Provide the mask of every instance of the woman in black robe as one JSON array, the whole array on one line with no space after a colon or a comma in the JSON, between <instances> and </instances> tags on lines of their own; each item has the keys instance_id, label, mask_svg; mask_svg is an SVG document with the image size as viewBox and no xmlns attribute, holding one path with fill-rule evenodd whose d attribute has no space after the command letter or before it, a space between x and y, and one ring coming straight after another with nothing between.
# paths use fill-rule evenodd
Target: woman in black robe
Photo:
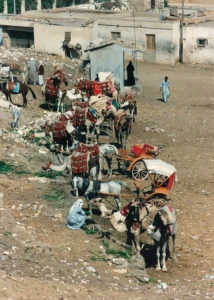
<instances>
[{"instance_id":1,"label":"woman in black robe","mask_svg":"<svg viewBox=\"0 0 214 300\"><path fill-rule=\"evenodd\" d=\"M130 61L126 69L127 73L127 85L129 86L133 86L135 83L134 70L135 70L133 65L131 61Z\"/></svg>"}]
</instances>

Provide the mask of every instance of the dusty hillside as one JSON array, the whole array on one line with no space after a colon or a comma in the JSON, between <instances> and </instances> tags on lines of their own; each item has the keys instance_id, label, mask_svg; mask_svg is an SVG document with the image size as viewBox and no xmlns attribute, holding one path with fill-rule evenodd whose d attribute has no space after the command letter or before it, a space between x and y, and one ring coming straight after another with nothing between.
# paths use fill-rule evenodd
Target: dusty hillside
<instances>
[{"instance_id":1,"label":"dusty hillside","mask_svg":"<svg viewBox=\"0 0 214 300\"><path fill-rule=\"evenodd\" d=\"M147 244L144 253L147 264L148 283L139 282L123 270L107 258L105 251L107 243L111 249L126 251L117 241L125 242L125 235L118 235L111 228L107 220L103 220L98 214L94 216L96 228L100 225L102 231L111 233L113 241L105 238L99 232L92 235L81 230L73 231L66 228L66 217L71 204L75 199L70 192L69 176L59 177L53 180L48 180L44 183L29 180L33 173L41 170L41 166L51 160L56 161L50 153L39 153L38 147L15 140L7 140L3 133L0 139L0 160L12 165L17 165L29 173L25 174L4 173L0 175L0 191L5 194L0 211L0 226L1 230L0 247L1 268L0 273L0 298L17 300L42 299L118 299L214 299L214 257L213 253L214 239L213 232L214 224L213 217L214 205L212 200L214 191L213 178L214 147L213 140L214 90L214 69L185 66L174 67L158 65L141 64L138 68L139 72L139 80L145 90L138 95L138 116L131 135L128 141L130 146L136 143L148 143L163 148L159 158L175 165L178 175L178 182L171 192L170 205L176 209L178 224L177 248L178 260L176 264L171 261L167 262L168 272L164 273L156 271L152 264L152 242L145 236L141 237ZM38 99L34 102L29 94L28 109L22 112L20 126L34 119L44 115L43 100L40 87L33 86ZM171 87L171 95L168 104L160 102L159 82L168 74ZM0 108L0 127L10 130L11 113L8 109ZM132 187L132 180L121 175L114 169L114 178L126 180ZM101 142L115 142L114 138L103 136ZM162 289L161 282L167 283L166 289ZM124 198L123 205L128 200Z\"/></svg>"}]
</instances>

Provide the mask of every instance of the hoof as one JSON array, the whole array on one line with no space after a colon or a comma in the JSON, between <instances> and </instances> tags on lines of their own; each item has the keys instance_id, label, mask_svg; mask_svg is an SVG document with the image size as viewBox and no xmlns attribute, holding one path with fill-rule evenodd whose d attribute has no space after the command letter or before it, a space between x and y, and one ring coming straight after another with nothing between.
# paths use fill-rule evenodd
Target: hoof
<instances>
[{"instance_id":1,"label":"hoof","mask_svg":"<svg viewBox=\"0 0 214 300\"><path fill-rule=\"evenodd\" d=\"M162 268L162 271L165 272L167 271L167 268Z\"/></svg>"},{"instance_id":2,"label":"hoof","mask_svg":"<svg viewBox=\"0 0 214 300\"><path fill-rule=\"evenodd\" d=\"M156 270L159 271L162 269L160 267L156 267Z\"/></svg>"}]
</instances>

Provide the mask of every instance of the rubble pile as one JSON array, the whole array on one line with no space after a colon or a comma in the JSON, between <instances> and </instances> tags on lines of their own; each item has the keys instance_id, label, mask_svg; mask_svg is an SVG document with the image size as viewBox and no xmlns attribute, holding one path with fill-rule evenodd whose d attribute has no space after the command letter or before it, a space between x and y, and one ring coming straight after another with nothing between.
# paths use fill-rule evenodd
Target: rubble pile
<instances>
[{"instance_id":1,"label":"rubble pile","mask_svg":"<svg viewBox=\"0 0 214 300\"><path fill-rule=\"evenodd\" d=\"M84 76L80 71L80 67L82 64L82 60L80 59L64 57L62 63L62 56L57 55L53 55L46 53L40 53L31 48L27 49L23 48L8 48L3 45L0 49L0 63L17 63L23 66L27 67L30 58L34 58L39 65L39 61L43 61L45 72L45 79L49 77L53 74L54 66L58 63L64 71L67 76L68 83L69 87L73 87L73 82L75 82Z\"/></svg>"}]
</instances>

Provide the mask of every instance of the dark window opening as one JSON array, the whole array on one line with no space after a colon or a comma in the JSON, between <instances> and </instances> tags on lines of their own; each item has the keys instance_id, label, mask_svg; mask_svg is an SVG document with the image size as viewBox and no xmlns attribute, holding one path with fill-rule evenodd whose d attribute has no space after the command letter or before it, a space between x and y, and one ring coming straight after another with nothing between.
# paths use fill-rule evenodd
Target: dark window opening
<instances>
[{"instance_id":1,"label":"dark window opening","mask_svg":"<svg viewBox=\"0 0 214 300\"><path fill-rule=\"evenodd\" d=\"M121 38L121 32L111 32L111 38Z\"/></svg>"},{"instance_id":2,"label":"dark window opening","mask_svg":"<svg viewBox=\"0 0 214 300\"><path fill-rule=\"evenodd\" d=\"M151 0L151 9L155 9L155 0Z\"/></svg>"},{"instance_id":3,"label":"dark window opening","mask_svg":"<svg viewBox=\"0 0 214 300\"><path fill-rule=\"evenodd\" d=\"M34 46L34 36L33 32L15 31L9 31L9 34L11 42L11 46L13 47L30 48L33 44Z\"/></svg>"},{"instance_id":4,"label":"dark window opening","mask_svg":"<svg viewBox=\"0 0 214 300\"><path fill-rule=\"evenodd\" d=\"M206 39L198 39L197 42L197 46L200 47L204 47L208 45L208 40Z\"/></svg>"},{"instance_id":5,"label":"dark window opening","mask_svg":"<svg viewBox=\"0 0 214 300\"><path fill-rule=\"evenodd\" d=\"M71 32L65 32L65 39L66 41L70 41L71 39Z\"/></svg>"}]
</instances>

